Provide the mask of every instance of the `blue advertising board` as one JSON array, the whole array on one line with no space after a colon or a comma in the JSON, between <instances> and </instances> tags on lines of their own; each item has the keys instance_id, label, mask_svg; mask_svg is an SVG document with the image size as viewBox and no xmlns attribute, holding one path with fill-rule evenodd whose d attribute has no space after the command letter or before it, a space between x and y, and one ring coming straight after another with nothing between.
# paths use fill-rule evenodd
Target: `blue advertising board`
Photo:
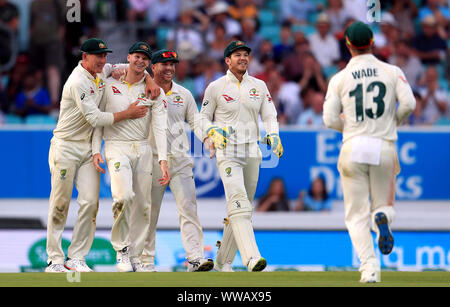
<instances>
[{"instance_id":1,"label":"blue advertising board","mask_svg":"<svg viewBox=\"0 0 450 307\"><path fill-rule=\"evenodd\" d=\"M276 158L265 145L260 145L263 155L256 197L261 197L267 190L271 180L275 177L283 178L290 199L297 199L299 191L308 189L312 179L321 174L325 178L330 196L335 199L342 199L342 189L336 165L341 144L341 134L327 129L321 130L281 130L280 134L284 148L284 156L280 159ZM399 139L397 143L401 172L397 178L396 197L401 200L450 200L450 186L448 178L450 171L450 162L447 151L450 147L450 129L430 130L411 130L399 131ZM0 177L0 198L48 198L50 193L50 174L48 164L48 152L52 135L52 130L8 129L0 129L0 140L3 145L0 154L3 176ZM199 141L191 133L192 153L194 161L194 174L198 197L224 197L224 192L214 159L210 159ZM101 197L111 197L109 174L101 175Z\"/></svg>"}]
</instances>

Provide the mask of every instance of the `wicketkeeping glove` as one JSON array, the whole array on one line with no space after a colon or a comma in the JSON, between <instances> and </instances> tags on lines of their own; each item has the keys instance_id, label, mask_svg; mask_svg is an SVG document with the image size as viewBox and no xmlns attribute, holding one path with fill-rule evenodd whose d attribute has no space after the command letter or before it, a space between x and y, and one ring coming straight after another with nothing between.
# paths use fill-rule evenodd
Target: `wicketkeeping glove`
<instances>
[{"instance_id":1,"label":"wicketkeeping glove","mask_svg":"<svg viewBox=\"0 0 450 307\"><path fill-rule=\"evenodd\" d=\"M219 148L221 149L225 148L231 134L235 132L233 128L230 126L224 127L223 129L218 127L219 126L212 126L207 129L207 134L210 139L214 144L215 148Z\"/></svg>"},{"instance_id":2,"label":"wicketkeeping glove","mask_svg":"<svg viewBox=\"0 0 450 307\"><path fill-rule=\"evenodd\" d=\"M283 148L279 135L275 133L271 134L269 134L264 137L261 141L261 143L269 145L274 153L280 158L283 154Z\"/></svg>"}]
</instances>

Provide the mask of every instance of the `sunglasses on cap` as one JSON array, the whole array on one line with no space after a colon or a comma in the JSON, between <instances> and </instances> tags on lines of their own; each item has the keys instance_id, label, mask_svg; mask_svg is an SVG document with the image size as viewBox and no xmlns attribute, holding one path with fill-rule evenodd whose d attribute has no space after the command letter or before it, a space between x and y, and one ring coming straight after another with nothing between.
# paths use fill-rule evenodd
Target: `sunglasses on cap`
<instances>
[{"instance_id":1,"label":"sunglasses on cap","mask_svg":"<svg viewBox=\"0 0 450 307\"><path fill-rule=\"evenodd\" d=\"M177 58L177 54L175 52L171 51L166 51L168 52L164 52L161 54L163 58Z\"/></svg>"}]
</instances>

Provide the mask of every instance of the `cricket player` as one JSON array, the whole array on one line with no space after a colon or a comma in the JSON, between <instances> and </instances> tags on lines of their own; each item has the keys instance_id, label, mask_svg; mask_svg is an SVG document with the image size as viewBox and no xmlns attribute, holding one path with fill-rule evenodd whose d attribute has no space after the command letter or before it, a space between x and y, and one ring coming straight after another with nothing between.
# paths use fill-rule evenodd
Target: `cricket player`
<instances>
[{"instance_id":1,"label":"cricket player","mask_svg":"<svg viewBox=\"0 0 450 307\"><path fill-rule=\"evenodd\" d=\"M146 234L149 228L151 199L153 155L148 139L151 124L155 138L155 147L157 151L155 169L160 168L158 180L164 185L168 183L170 179L167 162L167 141L166 137L167 121L167 112L164 92L160 88L160 94L156 100L149 100L145 98L145 70L150 65L151 53L150 46L144 42L138 42L130 47L128 57L129 66L125 74L118 80L111 77L107 79L104 94L99 107L107 112L119 112L126 109L135 102L149 107L151 111L144 117L138 119L126 120L112 126L98 127L94 130L93 143L94 165L98 171L104 173L104 169L100 166L104 161L100 153L102 137L105 141L105 157L111 180L111 188L113 200L113 208L114 221L111 232L111 243L117 254L117 268L119 272L130 272L134 271L131 258L137 258L142 254Z\"/></svg>"},{"instance_id":2,"label":"cricket player","mask_svg":"<svg viewBox=\"0 0 450 307\"><path fill-rule=\"evenodd\" d=\"M169 50L161 50L154 53L152 57L152 69L155 81L164 91L167 97L168 117L168 161L171 178L169 185L177 204L181 237L188 263L187 271L210 271L214 265L212 259L205 259L203 245L203 233L197 213L197 206L193 173L193 161L187 152L190 147L185 130L185 121L189 124L192 131L196 132L195 121L198 117L199 112L195 101L191 93L187 89L172 81L175 75L176 65L179 61L177 53ZM144 252L141 257L143 265L146 271L155 271L154 263L155 257L155 242L157 222L163 198L167 185L162 186L155 183L155 179L159 177L154 175L152 189L151 223L147 237ZM150 140L154 154L153 163L156 175L155 165L159 162L156 155L159 151L155 145L156 138L150 133ZM195 134L201 139L201 133Z\"/></svg>"},{"instance_id":3,"label":"cricket player","mask_svg":"<svg viewBox=\"0 0 450 307\"><path fill-rule=\"evenodd\" d=\"M66 272L68 269L81 272L88 272L93 271L86 265L85 258L91 247L94 237L99 198L100 178L93 165L91 141L94 127L101 126L108 126L126 119L144 117L147 112L147 108L133 103L128 109L113 113L101 112L98 107L104 91L104 81L106 76L111 74L114 67L106 63L107 53L112 52L101 39L92 38L85 41L81 47L82 59L77 67L73 71L64 85L60 107L59 119L52 138L49 153L49 164L51 175L51 190L47 229L47 250L48 258L46 272ZM68 259L64 261L65 256L61 246L62 235L66 221L74 183L78 191L78 203L80 207L73 231L72 240L68 250ZM152 88L152 97L158 87L148 78Z\"/></svg>"},{"instance_id":4,"label":"cricket player","mask_svg":"<svg viewBox=\"0 0 450 307\"><path fill-rule=\"evenodd\" d=\"M258 143L260 136L258 121L258 116L260 116L267 134L263 141L270 145L277 156L282 157L283 149L278 133L277 113L270 94L264 82L249 75L247 71L251 49L243 41L233 41L226 48L224 52L225 61L229 68L226 75L210 83L206 89L200 113L200 119L199 123L205 144L212 143L211 149L216 151L217 166L224 186L227 204L227 223L224 229L223 239L219 248L214 269L221 271L232 271L231 264L238 250L248 271L262 271L267 265L266 261L260 254L255 238L251 220L253 208L252 203L256 189L262 156Z\"/></svg>"},{"instance_id":5,"label":"cricket player","mask_svg":"<svg viewBox=\"0 0 450 307\"><path fill-rule=\"evenodd\" d=\"M389 226L394 219L395 180L400 168L395 145L397 134L396 127L415 109L415 99L403 72L397 67L380 61L371 53L373 42L373 33L369 26L359 21L350 25L345 32L346 45L353 56L347 66L330 80L324 104L323 119L326 126L343 133L343 143L338 161L338 169L341 176L345 208L345 222L352 242L360 261L361 283L381 282L380 264L375 254L372 236L370 230L372 221L372 228L377 234L378 246L382 254L388 254L392 251L394 240Z\"/></svg>"}]
</instances>

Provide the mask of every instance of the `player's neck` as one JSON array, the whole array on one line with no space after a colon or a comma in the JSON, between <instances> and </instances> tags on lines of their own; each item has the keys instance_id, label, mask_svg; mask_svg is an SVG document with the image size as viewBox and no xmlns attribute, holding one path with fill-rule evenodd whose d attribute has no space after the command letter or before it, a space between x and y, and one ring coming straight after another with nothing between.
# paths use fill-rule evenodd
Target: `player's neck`
<instances>
[{"instance_id":1,"label":"player's neck","mask_svg":"<svg viewBox=\"0 0 450 307\"><path fill-rule=\"evenodd\" d=\"M95 80L97 77L97 73L93 70L89 68L89 67L86 63L82 62L81 61L81 66L92 75Z\"/></svg>"},{"instance_id":2,"label":"player's neck","mask_svg":"<svg viewBox=\"0 0 450 307\"><path fill-rule=\"evenodd\" d=\"M162 88L164 92L164 93L168 93L172 88L172 84L173 84L172 80L169 81L165 80L157 75L155 75L155 80L156 84Z\"/></svg>"},{"instance_id":3,"label":"player's neck","mask_svg":"<svg viewBox=\"0 0 450 307\"><path fill-rule=\"evenodd\" d=\"M231 73L237 78L239 82L242 82L243 78L244 74L245 76L246 71L242 72L230 69Z\"/></svg>"},{"instance_id":4,"label":"player's neck","mask_svg":"<svg viewBox=\"0 0 450 307\"><path fill-rule=\"evenodd\" d=\"M125 81L130 84L133 84L140 81L143 77L144 79L144 72L136 72L129 69L128 69L125 76L124 81Z\"/></svg>"}]
</instances>

